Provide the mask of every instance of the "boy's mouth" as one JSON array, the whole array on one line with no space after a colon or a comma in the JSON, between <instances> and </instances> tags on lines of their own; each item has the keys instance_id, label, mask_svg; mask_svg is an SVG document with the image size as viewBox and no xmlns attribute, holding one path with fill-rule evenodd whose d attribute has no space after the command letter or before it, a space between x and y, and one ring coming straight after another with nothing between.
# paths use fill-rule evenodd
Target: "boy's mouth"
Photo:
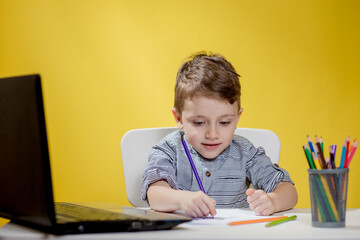
<instances>
[{"instance_id":1,"label":"boy's mouth","mask_svg":"<svg viewBox=\"0 0 360 240\"><path fill-rule=\"evenodd\" d=\"M202 143L202 144L205 148L209 150L213 150L219 147L221 143L216 143L210 144L206 143Z\"/></svg>"}]
</instances>

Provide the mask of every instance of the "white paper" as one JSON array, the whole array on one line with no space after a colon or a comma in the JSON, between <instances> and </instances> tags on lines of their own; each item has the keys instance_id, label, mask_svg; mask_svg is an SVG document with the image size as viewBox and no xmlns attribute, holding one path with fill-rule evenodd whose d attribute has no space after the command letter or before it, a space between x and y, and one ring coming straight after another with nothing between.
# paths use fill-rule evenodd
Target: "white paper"
<instances>
[{"instance_id":1,"label":"white paper","mask_svg":"<svg viewBox=\"0 0 360 240\"><path fill-rule=\"evenodd\" d=\"M192 221L184 224L189 225L225 225L231 222L249 220L258 219L271 218L275 216L262 216L258 215L253 211L249 209L249 210L233 208L229 209L216 209L217 213L215 217L211 218L212 217L202 218L196 218Z\"/></svg>"}]
</instances>

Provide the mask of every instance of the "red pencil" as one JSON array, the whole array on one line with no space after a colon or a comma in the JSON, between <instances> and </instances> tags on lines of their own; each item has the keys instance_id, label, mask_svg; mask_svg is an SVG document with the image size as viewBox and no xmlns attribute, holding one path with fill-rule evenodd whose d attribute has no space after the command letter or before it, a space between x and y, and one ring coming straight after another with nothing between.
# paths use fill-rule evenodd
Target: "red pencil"
<instances>
[{"instance_id":1,"label":"red pencil","mask_svg":"<svg viewBox=\"0 0 360 240\"><path fill-rule=\"evenodd\" d=\"M356 140L355 138L350 146L349 151L349 155L352 150L356 141Z\"/></svg>"},{"instance_id":2,"label":"red pencil","mask_svg":"<svg viewBox=\"0 0 360 240\"><path fill-rule=\"evenodd\" d=\"M351 161L356 150L358 146L358 142L360 141L356 141L356 142L352 144L352 147L350 153L349 151L348 160L346 166L347 167L348 167Z\"/></svg>"},{"instance_id":3,"label":"red pencil","mask_svg":"<svg viewBox=\"0 0 360 240\"><path fill-rule=\"evenodd\" d=\"M350 137L347 137L346 140L346 150L345 161L344 168L347 168L348 164L348 157L349 151Z\"/></svg>"}]
</instances>

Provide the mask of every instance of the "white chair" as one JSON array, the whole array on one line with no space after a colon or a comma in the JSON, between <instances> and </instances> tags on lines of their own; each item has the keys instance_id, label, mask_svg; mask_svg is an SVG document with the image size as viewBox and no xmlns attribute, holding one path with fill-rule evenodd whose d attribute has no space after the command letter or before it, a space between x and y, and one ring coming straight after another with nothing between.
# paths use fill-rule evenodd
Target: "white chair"
<instances>
[{"instance_id":1,"label":"white chair","mask_svg":"<svg viewBox=\"0 0 360 240\"><path fill-rule=\"evenodd\" d=\"M140 187L144 170L148 160L148 155L151 147L158 143L160 140L168 134L178 129L175 127L168 127L166 128L157 128L137 129L128 131L122 138L120 146L121 150L127 196L130 203L136 207L147 207L147 204L141 200ZM280 141L277 135L273 132L269 130L245 128L237 128L235 134L243 136L253 143L255 147L261 146L265 149L267 156L269 156L273 163L278 163L280 154Z\"/></svg>"}]
</instances>

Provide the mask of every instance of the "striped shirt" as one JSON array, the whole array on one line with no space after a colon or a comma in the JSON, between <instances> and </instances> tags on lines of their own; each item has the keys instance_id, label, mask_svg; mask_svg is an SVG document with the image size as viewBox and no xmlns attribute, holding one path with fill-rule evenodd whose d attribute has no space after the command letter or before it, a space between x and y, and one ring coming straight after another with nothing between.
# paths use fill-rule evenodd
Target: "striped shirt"
<instances>
[{"instance_id":1,"label":"striped shirt","mask_svg":"<svg viewBox=\"0 0 360 240\"><path fill-rule=\"evenodd\" d=\"M268 193L273 191L280 181L284 181L293 183L287 171L272 163L262 147L257 148L245 138L234 134L232 142L221 154L214 159L210 160L205 159L187 142L188 147L193 160L207 195L216 200L216 207L222 208L241 207L248 207L245 193L248 187L249 180L255 189L261 189ZM147 190L149 185L160 180L165 180L174 189L193 191L199 191L200 189L182 144L181 135L185 132L178 130L164 137L157 145L153 146L150 152L147 165L145 169L141 189L142 199L147 202Z\"/></svg>"}]
</instances>

